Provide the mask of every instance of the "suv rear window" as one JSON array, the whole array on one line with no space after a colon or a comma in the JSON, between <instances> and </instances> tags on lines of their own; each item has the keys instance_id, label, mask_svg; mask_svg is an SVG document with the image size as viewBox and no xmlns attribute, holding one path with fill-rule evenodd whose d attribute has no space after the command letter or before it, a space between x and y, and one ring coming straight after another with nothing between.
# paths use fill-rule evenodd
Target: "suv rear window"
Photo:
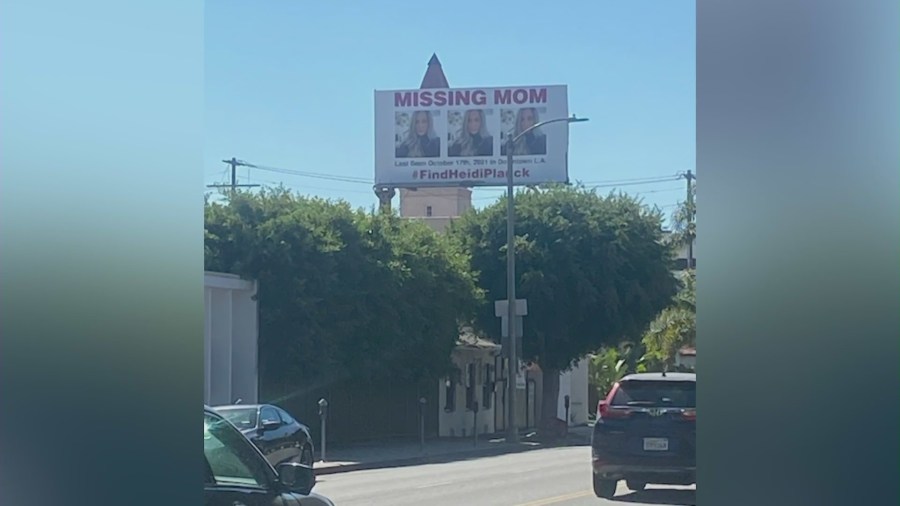
<instances>
[{"instance_id":1,"label":"suv rear window","mask_svg":"<svg viewBox=\"0 0 900 506\"><path fill-rule=\"evenodd\" d=\"M619 406L675 407L686 408L696 408L696 382L690 381L653 381L631 380L622 382L612 400L610 405Z\"/></svg>"}]
</instances>

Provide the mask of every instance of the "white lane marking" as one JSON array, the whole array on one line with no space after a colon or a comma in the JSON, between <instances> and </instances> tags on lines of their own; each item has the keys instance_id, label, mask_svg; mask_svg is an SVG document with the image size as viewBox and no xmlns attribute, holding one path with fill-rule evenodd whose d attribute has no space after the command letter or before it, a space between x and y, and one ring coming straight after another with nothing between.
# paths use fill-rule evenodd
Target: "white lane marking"
<instances>
[{"instance_id":1,"label":"white lane marking","mask_svg":"<svg viewBox=\"0 0 900 506\"><path fill-rule=\"evenodd\" d=\"M446 481L442 482L439 482L422 485L415 487L417 489L422 489L453 484L453 481Z\"/></svg>"}]
</instances>

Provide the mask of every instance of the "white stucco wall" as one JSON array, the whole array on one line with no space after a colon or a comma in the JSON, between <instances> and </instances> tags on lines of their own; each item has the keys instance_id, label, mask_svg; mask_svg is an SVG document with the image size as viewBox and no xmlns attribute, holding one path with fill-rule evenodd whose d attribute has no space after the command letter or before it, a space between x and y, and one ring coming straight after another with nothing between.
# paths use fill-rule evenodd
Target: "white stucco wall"
<instances>
[{"instance_id":1,"label":"white stucco wall","mask_svg":"<svg viewBox=\"0 0 900 506\"><path fill-rule=\"evenodd\" d=\"M696 367L696 355L686 355L678 354L675 361L676 365L680 366L689 367L695 369Z\"/></svg>"},{"instance_id":2,"label":"white stucco wall","mask_svg":"<svg viewBox=\"0 0 900 506\"><path fill-rule=\"evenodd\" d=\"M582 359L572 370L561 373L560 378L558 405L558 418L562 420L566 420L565 399L566 394L570 396L569 418L567 422L570 426L587 424L588 418L588 413L589 409L588 404L588 359Z\"/></svg>"},{"instance_id":3,"label":"white stucco wall","mask_svg":"<svg viewBox=\"0 0 900 506\"><path fill-rule=\"evenodd\" d=\"M490 408L484 408L483 403L483 387L485 379L485 365L495 365L494 355L489 349L455 349L452 358L454 364L461 370L460 383L456 386L455 409L448 413L445 409L447 399L445 384L446 379L439 381L439 437L468 437L473 436L473 428L475 423L474 414L465 404L466 398L466 373L468 364L474 363L476 367L475 398L479 404L479 410L477 414L477 425L479 434L492 434L496 431L495 424L495 410L498 400L496 395L492 400Z\"/></svg>"},{"instance_id":4,"label":"white stucco wall","mask_svg":"<svg viewBox=\"0 0 900 506\"><path fill-rule=\"evenodd\" d=\"M243 403L256 403L258 399L258 317L257 304L254 298L257 290L256 283L231 274L205 272L204 278L205 314L204 337L204 402L209 405L229 404L239 397Z\"/></svg>"}]
</instances>

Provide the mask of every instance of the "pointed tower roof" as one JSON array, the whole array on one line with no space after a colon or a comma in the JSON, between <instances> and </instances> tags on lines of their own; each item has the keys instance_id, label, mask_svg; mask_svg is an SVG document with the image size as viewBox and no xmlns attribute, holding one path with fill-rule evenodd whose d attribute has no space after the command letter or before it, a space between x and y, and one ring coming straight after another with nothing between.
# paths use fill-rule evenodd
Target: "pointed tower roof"
<instances>
[{"instance_id":1,"label":"pointed tower roof","mask_svg":"<svg viewBox=\"0 0 900 506\"><path fill-rule=\"evenodd\" d=\"M449 88L448 82L444 73L440 62L436 54L433 54L429 61L427 69L419 89L434 88Z\"/></svg>"}]
</instances>

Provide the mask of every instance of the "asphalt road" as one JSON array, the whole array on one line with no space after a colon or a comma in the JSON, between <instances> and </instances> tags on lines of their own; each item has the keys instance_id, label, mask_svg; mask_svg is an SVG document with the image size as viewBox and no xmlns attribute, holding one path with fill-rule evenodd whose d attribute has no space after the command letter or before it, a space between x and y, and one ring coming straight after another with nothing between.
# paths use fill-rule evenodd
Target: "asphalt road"
<instances>
[{"instance_id":1,"label":"asphalt road","mask_svg":"<svg viewBox=\"0 0 900 506\"><path fill-rule=\"evenodd\" d=\"M315 491L332 499L338 506L387 505L393 506L416 505L439 506L478 505L493 506L598 505L670 505L685 506L695 504L695 487L650 487L644 492L630 492L621 481L616 496L613 500L598 499L591 490L590 449L586 446L535 450L522 453L469 459L455 462L350 472L319 477Z\"/></svg>"}]
</instances>

